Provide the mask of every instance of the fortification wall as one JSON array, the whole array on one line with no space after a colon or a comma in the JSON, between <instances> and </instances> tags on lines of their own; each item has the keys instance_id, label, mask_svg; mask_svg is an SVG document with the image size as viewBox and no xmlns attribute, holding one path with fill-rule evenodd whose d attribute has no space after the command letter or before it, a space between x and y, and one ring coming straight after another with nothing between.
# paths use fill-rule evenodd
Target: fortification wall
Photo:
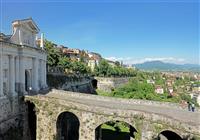
<instances>
[{"instance_id":1,"label":"fortification wall","mask_svg":"<svg viewBox=\"0 0 200 140\"><path fill-rule=\"evenodd\" d=\"M48 74L47 77L47 83L50 88L53 88L68 91L84 93L89 93L96 94L95 89L92 84L92 82L93 78L85 76L76 76L60 74Z\"/></svg>"},{"instance_id":2,"label":"fortification wall","mask_svg":"<svg viewBox=\"0 0 200 140\"><path fill-rule=\"evenodd\" d=\"M129 78L112 78L100 77L96 77L94 78L98 81L97 85L97 89L107 92L111 92L113 89L118 87L122 85L127 83L129 80Z\"/></svg>"},{"instance_id":3,"label":"fortification wall","mask_svg":"<svg viewBox=\"0 0 200 140\"><path fill-rule=\"evenodd\" d=\"M22 115L23 117L21 110L22 109L20 104L19 103L18 97L7 98L9 97L5 96L0 98L0 140L9 140L13 139L18 140L22 139L23 134L22 128L23 130L23 122Z\"/></svg>"}]
</instances>

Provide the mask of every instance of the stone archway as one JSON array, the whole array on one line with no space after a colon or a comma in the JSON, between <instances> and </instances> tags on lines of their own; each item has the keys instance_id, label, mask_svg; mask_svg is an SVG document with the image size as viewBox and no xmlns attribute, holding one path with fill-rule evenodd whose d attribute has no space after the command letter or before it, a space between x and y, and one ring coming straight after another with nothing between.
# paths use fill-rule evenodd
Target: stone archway
<instances>
[{"instance_id":1,"label":"stone archway","mask_svg":"<svg viewBox=\"0 0 200 140\"><path fill-rule=\"evenodd\" d=\"M93 78L91 82L94 89L97 89L98 80L94 79Z\"/></svg>"},{"instance_id":2,"label":"stone archway","mask_svg":"<svg viewBox=\"0 0 200 140\"><path fill-rule=\"evenodd\" d=\"M159 132L158 139L161 140L184 140L180 137L182 136L180 136L176 133L172 131L168 130L166 130L162 131L160 134Z\"/></svg>"},{"instance_id":3,"label":"stone archway","mask_svg":"<svg viewBox=\"0 0 200 140\"><path fill-rule=\"evenodd\" d=\"M29 70L25 70L25 88L26 92L29 92L30 89L29 89L31 86L31 75Z\"/></svg>"},{"instance_id":4,"label":"stone archway","mask_svg":"<svg viewBox=\"0 0 200 140\"><path fill-rule=\"evenodd\" d=\"M79 140L79 131L80 123L78 117L74 114L70 112L64 112L62 113L58 116L56 125L57 129L57 140Z\"/></svg>"},{"instance_id":5,"label":"stone archway","mask_svg":"<svg viewBox=\"0 0 200 140\"><path fill-rule=\"evenodd\" d=\"M28 135L27 139L30 140L36 140L36 132L37 122L36 124L37 120L35 106L34 104L28 101L27 104L28 115L27 113L28 121Z\"/></svg>"},{"instance_id":6,"label":"stone archway","mask_svg":"<svg viewBox=\"0 0 200 140\"><path fill-rule=\"evenodd\" d=\"M110 121L103 123L96 128L95 131L95 140L112 140L110 139L117 140L133 140L135 137L135 133L137 133L137 131L133 126L126 122L122 121Z\"/></svg>"}]
</instances>

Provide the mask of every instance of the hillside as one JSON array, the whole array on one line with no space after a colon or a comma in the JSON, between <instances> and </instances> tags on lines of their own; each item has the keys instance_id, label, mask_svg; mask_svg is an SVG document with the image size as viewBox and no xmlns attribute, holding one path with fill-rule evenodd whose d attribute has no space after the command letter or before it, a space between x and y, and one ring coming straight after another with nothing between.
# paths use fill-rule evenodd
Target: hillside
<instances>
[{"instance_id":1,"label":"hillside","mask_svg":"<svg viewBox=\"0 0 200 140\"><path fill-rule=\"evenodd\" d=\"M153 70L164 71L189 71L200 72L200 65L194 64L186 64L180 65L182 64L165 63L161 61L147 61L149 62L145 62L140 64L136 64L132 65L139 69L153 71Z\"/></svg>"}]
</instances>

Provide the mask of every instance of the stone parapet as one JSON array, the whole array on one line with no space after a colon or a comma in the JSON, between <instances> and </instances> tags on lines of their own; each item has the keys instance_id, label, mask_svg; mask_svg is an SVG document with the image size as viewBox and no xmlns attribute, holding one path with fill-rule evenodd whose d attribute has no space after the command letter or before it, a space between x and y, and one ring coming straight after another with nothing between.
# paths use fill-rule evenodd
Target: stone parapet
<instances>
[{"instance_id":1,"label":"stone parapet","mask_svg":"<svg viewBox=\"0 0 200 140\"><path fill-rule=\"evenodd\" d=\"M181 106L180 104L167 102L162 102L146 100L134 99L125 99L113 97L100 96L96 95L90 95L78 93L75 94L74 92L58 90L54 89L53 88L51 92L57 94L65 94L66 96L70 95L68 96L81 97L83 99L91 99L101 101L111 101L118 102L120 105L120 103L124 103L132 105L137 104L141 104L145 105L165 107L174 108L180 109L187 110L187 106ZM199 108L196 108L196 111L199 111Z\"/></svg>"}]
</instances>

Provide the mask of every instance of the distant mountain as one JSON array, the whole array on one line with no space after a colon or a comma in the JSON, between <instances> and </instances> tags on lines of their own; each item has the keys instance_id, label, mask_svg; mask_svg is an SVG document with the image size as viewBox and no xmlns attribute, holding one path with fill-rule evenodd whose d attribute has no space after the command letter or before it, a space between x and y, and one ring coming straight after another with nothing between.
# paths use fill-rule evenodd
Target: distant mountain
<instances>
[{"instance_id":1,"label":"distant mountain","mask_svg":"<svg viewBox=\"0 0 200 140\"><path fill-rule=\"evenodd\" d=\"M189 71L200 72L200 65L194 64L186 64L180 65L182 64L165 63L161 61L147 61L149 62L145 62L140 64L134 64L133 66L139 69L151 71L155 70L162 71Z\"/></svg>"}]
</instances>

